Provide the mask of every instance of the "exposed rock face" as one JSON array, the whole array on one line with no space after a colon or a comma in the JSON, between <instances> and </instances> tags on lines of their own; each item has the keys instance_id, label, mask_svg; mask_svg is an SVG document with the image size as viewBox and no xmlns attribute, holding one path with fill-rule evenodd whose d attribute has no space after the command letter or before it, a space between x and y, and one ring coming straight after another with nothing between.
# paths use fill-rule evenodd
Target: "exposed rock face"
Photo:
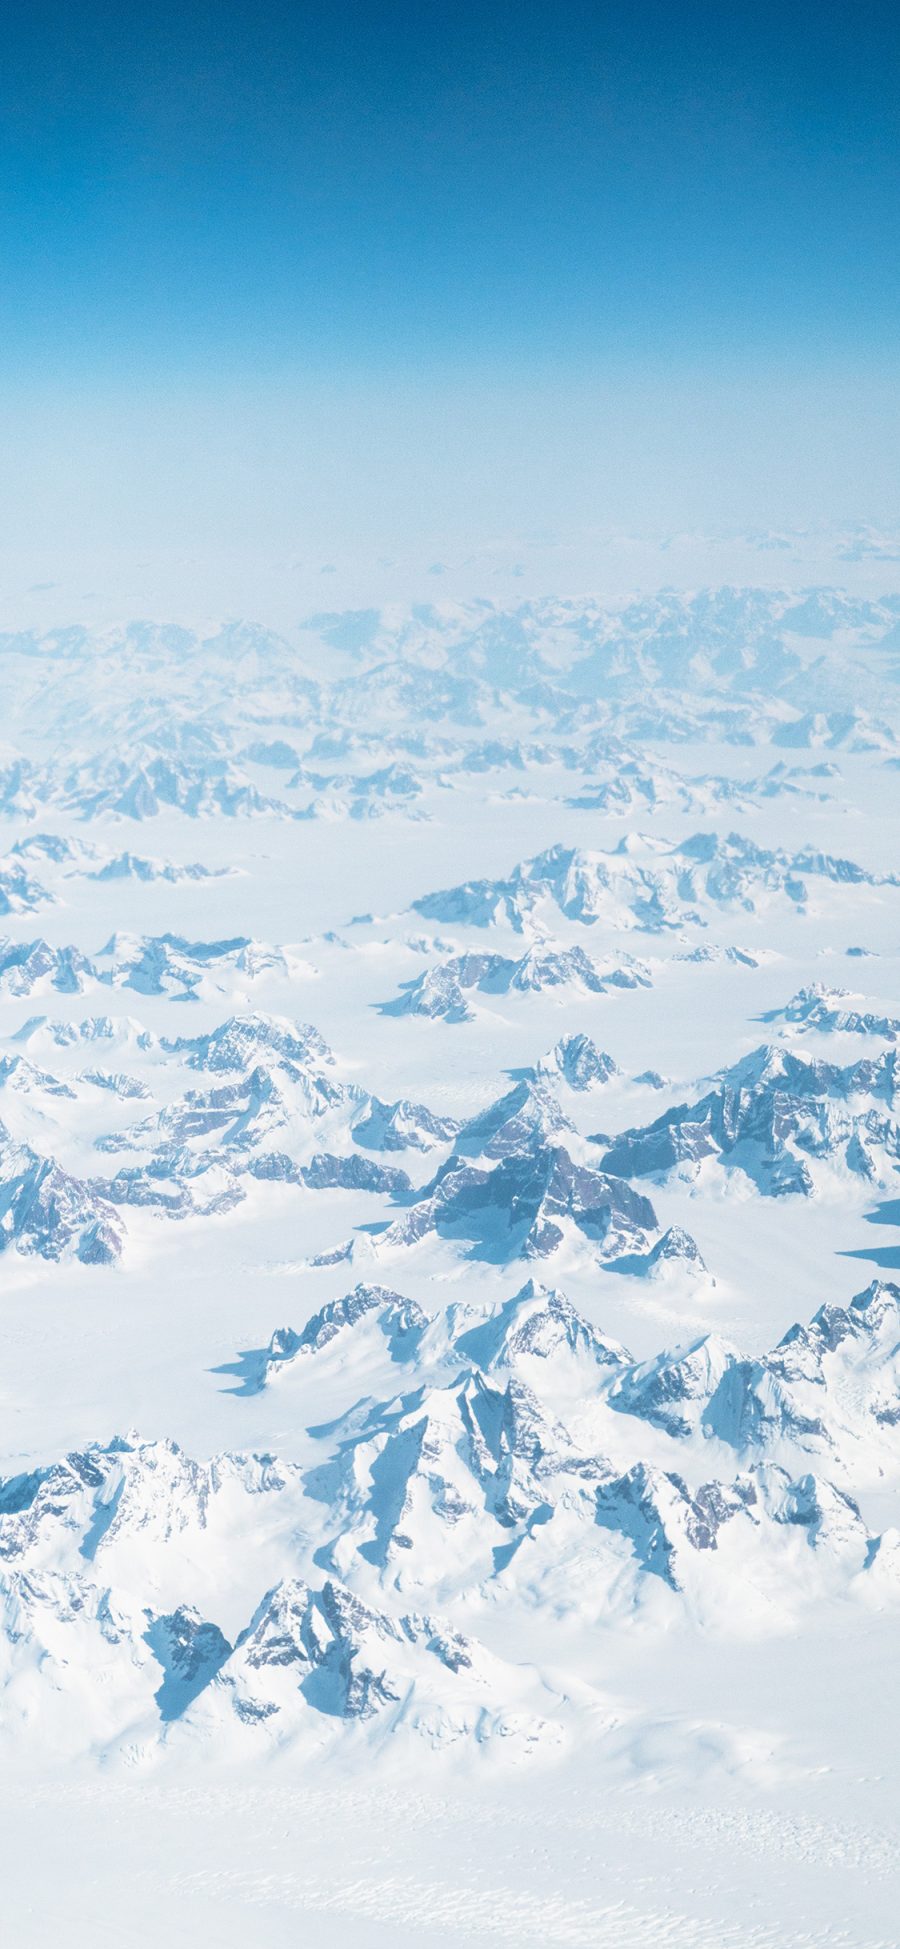
<instances>
[{"instance_id":1,"label":"exposed rock face","mask_svg":"<svg viewBox=\"0 0 900 1949\"><path fill-rule=\"evenodd\" d=\"M51 1261L72 1255L88 1265L108 1265L121 1255L124 1237L123 1227L111 1202L90 1184L70 1175L51 1159L40 1157L28 1147L14 1144L0 1124L0 1251L11 1246L21 1253L36 1254Z\"/></svg>"},{"instance_id":2,"label":"exposed rock face","mask_svg":"<svg viewBox=\"0 0 900 1949\"><path fill-rule=\"evenodd\" d=\"M573 1090L583 1092L600 1085L621 1073L618 1066L610 1055L598 1049L593 1040L582 1033L563 1037L550 1053L538 1063L536 1076L563 1083Z\"/></svg>"},{"instance_id":3,"label":"exposed rock face","mask_svg":"<svg viewBox=\"0 0 900 1949\"><path fill-rule=\"evenodd\" d=\"M658 1229L651 1201L632 1190L624 1180L575 1164L562 1145L542 1144L524 1152L516 1150L488 1169L455 1156L446 1163L402 1218L395 1221L384 1236L384 1243L410 1245L430 1234L470 1241L475 1255L505 1263L514 1258L548 1258L572 1232L607 1263L648 1249L648 1234Z\"/></svg>"},{"instance_id":4,"label":"exposed rock face","mask_svg":"<svg viewBox=\"0 0 900 1949\"><path fill-rule=\"evenodd\" d=\"M900 1077L895 1051L843 1067L801 1057L778 1046L763 1046L734 1066L696 1103L678 1105L644 1128L627 1131L614 1140L603 1156L603 1168L629 1176L661 1176L678 1167L716 1158L728 1168L741 1168L764 1195L810 1194L814 1188L813 1166L818 1162L838 1163L857 1176L876 1178L888 1161L900 1160L900 1126L895 1115Z\"/></svg>"}]
</instances>

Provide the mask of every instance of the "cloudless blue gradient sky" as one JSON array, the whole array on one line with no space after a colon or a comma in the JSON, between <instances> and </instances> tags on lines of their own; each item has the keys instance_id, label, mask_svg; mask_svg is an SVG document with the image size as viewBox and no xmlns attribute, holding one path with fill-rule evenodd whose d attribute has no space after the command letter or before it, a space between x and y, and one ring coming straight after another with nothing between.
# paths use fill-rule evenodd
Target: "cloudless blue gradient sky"
<instances>
[{"instance_id":1,"label":"cloudless blue gradient sky","mask_svg":"<svg viewBox=\"0 0 900 1949\"><path fill-rule=\"evenodd\" d=\"M897 323L900 312L900 22L893 4L614 4L518 0L518 4L204 4L110 5L35 0L5 9L0 47L0 381L7 428L0 515L17 533L43 518L76 546L80 522L168 541L185 526L205 546L237 520L298 535L311 522L342 546L417 523L625 520L803 519L890 513L896 432ZM57 473L83 490L67 508Z\"/></svg>"}]
</instances>

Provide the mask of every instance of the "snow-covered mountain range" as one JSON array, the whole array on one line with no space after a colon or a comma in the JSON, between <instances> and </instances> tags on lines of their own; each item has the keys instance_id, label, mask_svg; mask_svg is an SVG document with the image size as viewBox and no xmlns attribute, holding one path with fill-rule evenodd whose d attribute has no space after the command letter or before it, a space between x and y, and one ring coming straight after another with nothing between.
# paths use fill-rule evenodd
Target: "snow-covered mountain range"
<instances>
[{"instance_id":1,"label":"snow-covered mountain range","mask_svg":"<svg viewBox=\"0 0 900 1949\"><path fill-rule=\"evenodd\" d=\"M532 1821L552 1790L612 1806L622 1836L642 1794L679 1820L701 1776L761 1827L814 1791L835 1821L861 1778L899 1805L890 1663L900 1609L900 760L900 596L865 601L831 590L722 589L634 602L492 602L317 615L284 637L243 622L193 629L135 621L96 636L82 626L0 638L0 1349L0 1746L6 1767L189 1788L197 1776L281 1795L322 1774L340 1798L399 1767L422 1795L514 1779ZM723 1907L713 1935L646 1934L677 1949L732 1942Z\"/></svg>"}]
</instances>

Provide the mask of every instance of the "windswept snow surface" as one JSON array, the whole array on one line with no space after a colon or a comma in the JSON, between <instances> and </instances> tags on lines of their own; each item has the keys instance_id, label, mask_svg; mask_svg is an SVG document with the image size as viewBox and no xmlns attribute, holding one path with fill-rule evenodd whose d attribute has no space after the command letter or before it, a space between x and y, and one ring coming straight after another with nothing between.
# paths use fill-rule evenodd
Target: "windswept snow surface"
<instances>
[{"instance_id":1,"label":"windswept snow surface","mask_svg":"<svg viewBox=\"0 0 900 1949\"><path fill-rule=\"evenodd\" d=\"M889 1949L900 1904L900 743L900 597L726 588L607 607L600 600L449 604L313 616L289 636L244 623L8 634L0 644L0 1401L0 1846L5 1926L11 1943L272 1946L560 1944L615 1949Z\"/></svg>"}]
</instances>

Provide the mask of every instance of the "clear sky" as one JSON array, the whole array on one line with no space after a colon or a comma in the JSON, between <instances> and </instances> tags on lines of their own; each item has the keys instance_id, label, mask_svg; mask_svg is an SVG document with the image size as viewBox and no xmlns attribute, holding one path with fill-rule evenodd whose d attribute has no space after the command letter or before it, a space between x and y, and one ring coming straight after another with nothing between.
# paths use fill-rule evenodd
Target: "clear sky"
<instances>
[{"instance_id":1,"label":"clear sky","mask_svg":"<svg viewBox=\"0 0 900 1949\"><path fill-rule=\"evenodd\" d=\"M231 548L239 533L256 543L358 549L434 534L637 523L776 522L896 516L897 329L900 307L900 21L895 4L579 4L577 0L481 0L481 4L233 4L30 3L4 9L0 51L0 384L5 421L0 518L15 545Z\"/></svg>"}]
</instances>

